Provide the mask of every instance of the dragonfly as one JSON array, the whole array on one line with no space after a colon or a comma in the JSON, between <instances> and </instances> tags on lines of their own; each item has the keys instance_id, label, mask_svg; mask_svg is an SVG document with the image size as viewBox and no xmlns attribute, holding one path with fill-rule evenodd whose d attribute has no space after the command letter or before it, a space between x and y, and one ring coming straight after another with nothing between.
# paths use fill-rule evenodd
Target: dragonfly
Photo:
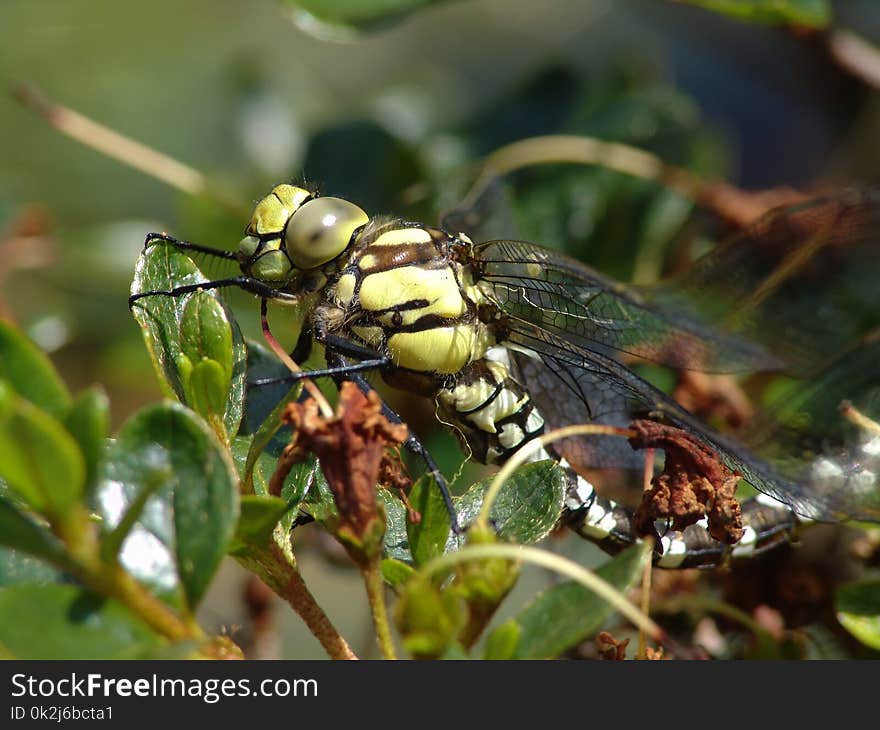
<instances>
[{"instance_id":1,"label":"dragonfly","mask_svg":"<svg viewBox=\"0 0 880 730\"><path fill-rule=\"evenodd\" d=\"M804 521L880 520L880 440L871 425L880 413L879 339L869 329L880 314L880 295L865 281L880 244L880 197L868 190L832 196L774 212L695 263L687 274L650 287L626 286L553 249L514 239L474 240L452 214L437 226L367 213L352 201L324 196L294 184L280 184L257 203L237 251L224 251L159 233L148 234L144 247L164 243L186 253L213 256L238 264L237 275L163 290L134 291L129 306L151 296L179 297L199 290L238 287L262 299L263 317L268 299L306 307L308 315L300 341L324 345L328 368L310 374L342 376L369 388L362 371L376 368L388 385L433 400L440 420L455 431L475 460L497 466L550 428L583 422L620 426L645 415L692 434L760 493L742 505L744 532L734 545L714 540L703 519L681 531L665 531L654 554L659 567L710 567L734 557L749 557L785 541ZM635 371L638 361L707 372L789 371L810 376L775 414L757 427L751 443L737 442L713 429ZM559 521L612 554L638 540L632 509L601 495L584 474L589 467L631 467L641 458L620 439L592 435L537 449L532 459L555 459L564 470L568 486ZM833 286L822 296L822 281L834 269L857 285L858 324L847 329L854 303ZM411 435L406 447L425 459L454 514L442 475L417 436ZM859 418L845 418L837 408L845 399ZM712 292L711 308L693 304Z\"/></svg>"}]
</instances>

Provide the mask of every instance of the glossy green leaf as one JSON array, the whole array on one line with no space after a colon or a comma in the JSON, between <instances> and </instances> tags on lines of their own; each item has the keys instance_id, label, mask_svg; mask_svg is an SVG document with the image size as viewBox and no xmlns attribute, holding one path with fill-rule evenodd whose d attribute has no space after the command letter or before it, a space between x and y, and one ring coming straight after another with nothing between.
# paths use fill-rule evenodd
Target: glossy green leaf
<instances>
[{"instance_id":1,"label":"glossy green leaf","mask_svg":"<svg viewBox=\"0 0 880 730\"><path fill-rule=\"evenodd\" d=\"M104 543L110 552L119 550L122 563L139 579L153 586L159 593L173 593L180 587L187 606L194 608L206 589L233 535L238 518L238 481L232 460L211 429L192 412L176 403L166 402L141 410L125 424L109 450L97 500L109 532Z\"/></svg>"},{"instance_id":2,"label":"glossy green leaf","mask_svg":"<svg viewBox=\"0 0 880 730\"><path fill-rule=\"evenodd\" d=\"M110 404L106 394L100 386L93 386L78 394L64 420L64 425L77 442L84 457L86 469L86 492L90 493L94 488L97 480L99 464L103 456L110 425Z\"/></svg>"},{"instance_id":3,"label":"glossy green leaf","mask_svg":"<svg viewBox=\"0 0 880 730\"><path fill-rule=\"evenodd\" d=\"M0 321L0 380L6 380L19 395L57 418L63 417L70 405L70 394L48 357L31 341L8 322Z\"/></svg>"},{"instance_id":4,"label":"glossy green leaf","mask_svg":"<svg viewBox=\"0 0 880 730\"><path fill-rule=\"evenodd\" d=\"M187 401L191 407L211 424L218 422L222 424L223 412L227 390L229 382L224 373L220 364L213 360L202 360L191 367L186 384ZM223 435L227 436L224 427Z\"/></svg>"},{"instance_id":5,"label":"glossy green leaf","mask_svg":"<svg viewBox=\"0 0 880 730\"><path fill-rule=\"evenodd\" d=\"M564 472L555 461L545 460L523 466L516 470L500 491L493 505L490 516L493 525L502 539L522 544L534 543L544 538L554 527L562 510L566 484ZM460 523L466 525L473 521L479 513L485 493L492 480L491 476L475 484L464 494L454 500ZM447 549L456 549L464 544L465 536L450 535Z\"/></svg>"},{"instance_id":6,"label":"glossy green leaf","mask_svg":"<svg viewBox=\"0 0 880 730\"><path fill-rule=\"evenodd\" d=\"M82 493L85 480L85 463L77 443L59 421L23 398L17 396L6 381L0 381L0 475L11 490L37 512L60 515L76 503Z\"/></svg>"},{"instance_id":7,"label":"glossy green leaf","mask_svg":"<svg viewBox=\"0 0 880 730\"><path fill-rule=\"evenodd\" d=\"M232 330L221 302L210 292L200 291L188 298L181 319L180 343L182 352L177 363L187 403L210 423L224 430L220 432L226 441L230 437L225 431L223 420L227 394L230 388L233 364Z\"/></svg>"},{"instance_id":8,"label":"glossy green leaf","mask_svg":"<svg viewBox=\"0 0 880 730\"><path fill-rule=\"evenodd\" d=\"M429 474L419 478L411 488L408 497L411 506L422 517L417 524L407 520L406 526L409 548L416 565L421 565L444 552L450 529L450 517L441 493L434 480Z\"/></svg>"},{"instance_id":9,"label":"glossy green leaf","mask_svg":"<svg viewBox=\"0 0 880 730\"><path fill-rule=\"evenodd\" d=\"M187 301L182 315L181 338L182 352L194 363L206 359L217 363L226 378L231 378L233 366L233 350L232 333L226 312L221 302L208 291L195 292Z\"/></svg>"},{"instance_id":10,"label":"glossy green leaf","mask_svg":"<svg viewBox=\"0 0 880 730\"><path fill-rule=\"evenodd\" d=\"M249 547L265 547L269 541L276 526L289 509L287 501L279 497L251 495L245 495L241 497L239 519L229 552L234 554Z\"/></svg>"},{"instance_id":11,"label":"glossy green leaf","mask_svg":"<svg viewBox=\"0 0 880 730\"><path fill-rule=\"evenodd\" d=\"M613 612L613 608L605 601L579 583L568 581L554 586L540 594L514 618L521 632L513 657L520 659L552 658L575 646L596 632ZM648 556L648 549L643 543L628 549L600 567L594 572L624 593L637 582ZM499 631L511 632L511 627L498 627L489 641L503 644L508 640L494 634Z\"/></svg>"},{"instance_id":12,"label":"glossy green leaf","mask_svg":"<svg viewBox=\"0 0 880 730\"><path fill-rule=\"evenodd\" d=\"M412 556L410 552L407 533L407 511L402 502L388 490L380 487L377 492L377 498L384 508L386 516L386 529L384 537L384 547L386 556L408 564L412 562Z\"/></svg>"},{"instance_id":13,"label":"glossy green leaf","mask_svg":"<svg viewBox=\"0 0 880 730\"><path fill-rule=\"evenodd\" d=\"M167 643L115 601L98 597L72 585L17 585L0 589L0 654L23 659L129 659L138 658L163 646Z\"/></svg>"},{"instance_id":14,"label":"glossy green leaf","mask_svg":"<svg viewBox=\"0 0 880 730\"><path fill-rule=\"evenodd\" d=\"M415 570L408 564L393 558L386 558L382 560L381 567L383 577L386 583L394 587L402 586L415 575Z\"/></svg>"},{"instance_id":15,"label":"glossy green leaf","mask_svg":"<svg viewBox=\"0 0 880 730\"><path fill-rule=\"evenodd\" d=\"M156 295L142 298L133 304L132 313L140 327L158 376L165 392L207 416L219 403L219 390L224 390L222 422L228 439L237 432L242 416L245 393L246 347L237 323L215 289L175 297ZM190 258L167 243L158 243L145 250L138 261L131 289L132 294L148 291L168 291L177 287L201 283L207 281ZM216 362L220 369L209 367L199 375L193 393L190 387L190 379L195 367L205 359ZM224 388L218 382L225 382L228 374L228 386Z\"/></svg>"},{"instance_id":16,"label":"glossy green leaf","mask_svg":"<svg viewBox=\"0 0 880 730\"><path fill-rule=\"evenodd\" d=\"M685 0L690 3L729 16L738 20L764 24L794 24L817 28L825 28L831 20L831 9L827 0Z\"/></svg>"},{"instance_id":17,"label":"glossy green leaf","mask_svg":"<svg viewBox=\"0 0 880 730\"><path fill-rule=\"evenodd\" d=\"M835 608L838 620L843 627L863 644L876 650L880 650L880 581L875 580L856 583L842 587L836 595Z\"/></svg>"}]
</instances>

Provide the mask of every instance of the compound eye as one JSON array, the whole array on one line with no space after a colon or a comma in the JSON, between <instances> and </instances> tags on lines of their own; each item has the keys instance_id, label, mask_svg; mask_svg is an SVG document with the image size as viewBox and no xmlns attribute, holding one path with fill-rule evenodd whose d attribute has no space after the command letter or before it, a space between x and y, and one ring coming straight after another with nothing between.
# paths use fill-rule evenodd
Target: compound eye
<instances>
[{"instance_id":1,"label":"compound eye","mask_svg":"<svg viewBox=\"0 0 880 730\"><path fill-rule=\"evenodd\" d=\"M323 197L311 200L302 205L293 215L288 223L285 233L285 244L288 254L296 267L303 270L315 268L335 258L346 249L354 232L368 222L369 218L365 212L355 204L342 199L330 197Z\"/></svg>"}]
</instances>

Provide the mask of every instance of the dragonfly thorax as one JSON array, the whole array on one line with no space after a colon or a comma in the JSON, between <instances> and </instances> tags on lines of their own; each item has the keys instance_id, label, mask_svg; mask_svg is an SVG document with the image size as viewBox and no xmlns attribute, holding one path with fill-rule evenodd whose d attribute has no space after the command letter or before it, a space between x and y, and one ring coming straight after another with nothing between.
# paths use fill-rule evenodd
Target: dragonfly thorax
<instances>
[{"instance_id":1,"label":"dragonfly thorax","mask_svg":"<svg viewBox=\"0 0 880 730\"><path fill-rule=\"evenodd\" d=\"M322 323L342 323L338 334L356 340L373 349L389 356L397 367L441 378L455 374L482 356L494 342L493 335L477 315L484 296L474 283L468 266L456 261L453 254L459 241L441 229L393 220L372 222L357 235L350 257L328 288L327 303L317 315Z\"/></svg>"},{"instance_id":2,"label":"dragonfly thorax","mask_svg":"<svg viewBox=\"0 0 880 730\"><path fill-rule=\"evenodd\" d=\"M287 184L277 186L265 197L258 202L246 230L246 236L239 245L238 257L243 273L264 282L283 285L300 272L313 270L340 256L351 245L357 231L369 221L367 214L354 203L335 197L315 197L308 190Z\"/></svg>"}]
</instances>

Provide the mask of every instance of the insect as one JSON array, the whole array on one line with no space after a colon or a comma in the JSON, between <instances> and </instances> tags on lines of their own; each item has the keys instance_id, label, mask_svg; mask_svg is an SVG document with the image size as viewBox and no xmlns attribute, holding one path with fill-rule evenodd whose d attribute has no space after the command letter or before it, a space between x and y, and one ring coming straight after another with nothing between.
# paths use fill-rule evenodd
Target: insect
<instances>
[{"instance_id":1,"label":"insect","mask_svg":"<svg viewBox=\"0 0 880 730\"><path fill-rule=\"evenodd\" d=\"M762 493L742 506L746 532L734 546L710 538L705 521L664 535L654 560L662 567L708 566L761 551L786 539L802 520L880 519L880 436L864 425L880 412L879 338L864 334L880 315L880 301L872 281L867 285L859 335L837 359L828 357L847 331L830 295L824 312L811 304L837 258L847 262L842 274L863 279L879 248L880 201L868 192L825 198L774 214L699 261L688 276L650 288L625 286L560 253L528 242L505 240L475 242L460 229L371 216L349 200L319 196L303 187L282 183L257 203L237 252L228 252L151 233L144 246L164 241L185 252L198 252L237 262L240 275L166 290L134 292L129 306L146 296L179 296L198 290L237 286L264 300L275 300L309 307L304 341L324 344L329 368L321 374L342 374L368 388L359 370L378 368L389 385L433 399L443 422L453 427L479 462L498 465L548 428L585 421L624 426L635 416L648 414L694 435ZM794 363L813 377L763 426L749 449L719 434L636 373L630 363L641 359L683 369L751 371L784 369ZM586 466L632 466L639 457L619 438L569 438L556 448L540 450L534 458L557 458L567 474L568 489L561 521L611 553L637 540L630 510L602 496L582 474ZM715 292L713 311L700 312L681 297L690 291ZM814 307L811 325L819 334L798 338L799 306ZM845 397L856 404L862 425L837 413L837 407ZM423 457L439 478L439 470L414 436L406 446ZM744 329L773 344L739 334Z\"/></svg>"}]
</instances>

